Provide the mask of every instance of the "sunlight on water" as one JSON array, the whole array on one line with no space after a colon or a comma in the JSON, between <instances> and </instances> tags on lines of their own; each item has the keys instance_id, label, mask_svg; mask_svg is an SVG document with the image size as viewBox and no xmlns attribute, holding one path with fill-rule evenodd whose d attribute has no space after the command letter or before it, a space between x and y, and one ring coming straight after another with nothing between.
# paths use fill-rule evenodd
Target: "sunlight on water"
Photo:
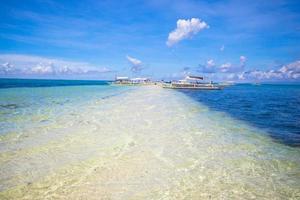
<instances>
[{"instance_id":1,"label":"sunlight on water","mask_svg":"<svg viewBox=\"0 0 300 200\"><path fill-rule=\"evenodd\" d=\"M300 150L275 142L260 130L232 118L225 113L214 111L179 92L150 86L126 90L115 88L95 96L82 95L89 100L75 100L68 95L70 102L58 100L44 106L37 106L35 111L25 116L21 114L26 107L22 108L28 101L20 102L20 108L11 108L7 103L5 108L1 108L1 119L5 119L8 125L2 132L0 140L0 199L7 199L197 199L296 199L300 197Z\"/></svg>"}]
</instances>

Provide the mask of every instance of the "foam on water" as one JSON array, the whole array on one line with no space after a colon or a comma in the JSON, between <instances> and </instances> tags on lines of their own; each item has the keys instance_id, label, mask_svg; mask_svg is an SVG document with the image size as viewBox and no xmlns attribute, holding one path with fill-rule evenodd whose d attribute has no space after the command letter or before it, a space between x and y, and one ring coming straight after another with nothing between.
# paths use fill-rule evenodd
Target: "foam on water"
<instances>
[{"instance_id":1,"label":"foam on water","mask_svg":"<svg viewBox=\"0 0 300 200\"><path fill-rule=\"evenodd\" d=\"M11 133L2 137L0 153L0 197L4 199L140 199L273 199L289 198L294 199L300 198L300 149L283 145L275 142L257 129L232 118L225 113L210 110L207 106L198 103L181 93L156 87L138 87L120 95L107 98L93 98L83 104L79 104L68 112L63 112L50 118L55 120L41 121L39 116L40 126L25 127L20 135L16 129L15 134Z\"/></svg>"}]
</instances>

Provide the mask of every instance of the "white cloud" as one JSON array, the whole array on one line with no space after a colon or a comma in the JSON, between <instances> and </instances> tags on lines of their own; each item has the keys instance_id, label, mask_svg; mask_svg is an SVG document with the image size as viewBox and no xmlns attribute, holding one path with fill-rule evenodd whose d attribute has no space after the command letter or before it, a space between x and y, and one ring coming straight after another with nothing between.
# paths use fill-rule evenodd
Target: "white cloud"
<instances>
[{"instance_id":1,"label":"white cloud","mask_svg":"<svg viewBox=\"0 0 300 200\"><path fill-rule=\"evenodd\" d=\"M219 72L226 73L234 73L243 71L246 64L247 58L244 56L240 56L240 65L236 64L234 64L234 65L228 62L221 65L219 69L221 71Z\"/></svg>"},{"instance_id":2,"label":"white cloud","mask_svg":"<svg viewBox=\"0 0 300 200\"><path fill-rule=\"evenodd\" d=\"M204 65L200 65L200 69L198 70L199 72L208 73L234 73L243 71L245 60L246 62L246 57L242 56L241 55L240 59L242 63L241 66L237 65L233 65L233 64L229 62L221 64L218 68L214 60L212 59L207 60L206 64Z\"/></svg>"},{"instance_id":3,"label":"white cloud","mask_svg":"<svg viewBox=\"0 0 300 200\"><path fill-rule=\"evenodd\" d=\"M300 79L300 61L297 61L293 62L283 66L277 70L273 69L274 70L267 70L265 71L261 70L253 70L245 72L242 73L239 78L241 80L288 80L296 80Z\"/></svg>"},{"instance_id":4,"label":"white cloud","mask_svg":"<svg viewBox=\"0 0 300 200\"><path fill-rule=\"evenodd\" d=\"M4 74L8 74L14 71L15 70L13 65L8 62L6 62L0 65L0 74L3 73Z\"/></svg>"},{"instance_id":5,"label":"white cloud","mask_svg":"<svg viewBox=\"0 0 300 200\"><path fill-rule=\"evenodd\" d=\"M298 79L300 78L300 60L293 62L283 66L278 70L280 73L284 74L284 76L285 78Z\"/></svg>"},{"instance_id":6,"label":"white cloud","mask_svg":"<svg viewBox=\"0 0 300 200\"><path fill-rule=\"evenodd\" d=\"M45 65L41 63L31 68L31 70L27 73L40 74L53 74L55 71L53 64L51 63Z\"/></svg>"},{"instance_id":7,"label":"white cloud","mask_svg":"<svg viewBox=\"0 0 300 200\"><path fill-rule=\"evenodd\" d=\"M211 59L207 61L207 66L210 67L214 67L215 65L214 61L215 60Z\"/></svg>"},{"instance_id":8,"label":"white cloud","mask_svg":"<svg viewBox=\"0 0 300 200\"><path fill-rule=\"evenodd\" d=\"M300 60L293 62L271 70L252 70L244 71L242 64L246 65L245 64L247 58L244 56L240 56L241 67L240 65L234 65L229 62L225 63L218 67L213 59L207 60L206 64L200 65L196 72L203 73L217 81L224 81L228 80L235 81L244 81L248 82L255 81L300 81Z\"/></svg>"},{"instance_id":9,"label":"white cloud","mask_svg":"<svg viewBox=\"0 0 300 200\"><path fill-rule=\"evenodd\" d=\"M210 59L206 61L206 64L199 64L199 66L196 71L202 73L215 73L217 71L215 61L212 59Z\"/></svg>"},{"instance_id":10,"label":"white cloud","mask_svg":"<svg viewBox=\"0 0 300 200\"><path fill-rule=\"evenodd\" d=\"M206 65L203 65L201 71L201 72L206 73L215 73L216 71L215 65L216 66L214 59L213 61L213 59L209 59L208 61L207 59Z\"/></svg>"},{"instance_id":11,"label":"white cloud","mask_svg":"<svg viewBox=\"0 0 300 200\"><path fill-rule=\"evenodd\" d=\"M142 70L143 69L143 65L142 61L139 60L139 59L128 56L126 56L127 60L131 63L131 71L133 72L137 72Z\"/></svg>"},{"instance_id":12,"label":"white cloud","mask_svg":"<svg viewBox=\"0 0 300 200\"><path fill-rule=\"evenodd\" d=\"M225 63L220 66L220 71L225 73L228 72L232 71L231 67L232 69L232 64L228 62L229 63Z\"/></svg>"},{"instance_id":13,"label":"white cloud","mask_svg":"<svg viewBox=\"0 0 300 200\"><path fill-rule=\"evenodd\" d=\"M137 65L135 66L140 65L138 66L142 65L142 62L139 60L135 58L128 56L126 57L129 62L133 65Z\"/></svg>"},{"instance_id":14,"label":"white cloud","mask_svg":"<svg viewBox=\"0 0 300 200\"><path fill-rule=\"evenodd\" d=\"M278 73L278 71L272 70L267 71L255 70L251 70L253 71L248 71L243 74L243 78L249 80L260 80L281 79L283 78L283 74L282 73Z\"/></svg>"},{"instance_id":15,"label":"white cloud","mask_svg":"<svg viewBox=\"0 0 300 200\"><path fill-rule=\"evenodd\" d=\"M282 66L279 70L280 72L291 75L300 74L300 61L296 61L287 65Z\"/></svg>"},{"instance_id":16,"label":"white cloud","mask_svg":"<svg viewBox=\"0 0 300 200\"><path fill-rule=\"evenodd\" d=\"M237 79L240 80L245 80L245 78L244 73L240 73L238 74L237 75Z\"/></svg>"},{"instance_id":17,"label":"white cloud","mask_svg":"<svg viewBox=\"0 0 300 200\"><path fill-rule=\"evenodd\" d=\"M72 75L93 74L97 74L101 73L112 72L112 71L104 67L100 68L85 62L75 62L58 59L48 58L36 56L16 54L0 54L0 63L4 63L0 65L0 74L5 75Z\"/></svg>"},{"instance_id":18,"label":"white cloud","mask_svg":"<svg viewBox=\"0 0 300 200\"><path fill-rule=\"evenodd\" d=\"M248 82L261 81L285 81L300 80L300 60L283 66L277 69L267 70L259 70L239 71L240 67L236 67L230 63L226 63L222 64L218 69L216 63L211 59L206 61L206 65L200 65L196 72L200 73L204 73L204 75L215 81L244 81ZM180 78L184 77L185 73L174 73L171 78L176 78L180 77Z\"/></svg>"},{"instance_id":19,"label":"white cloud","mask_svg":"<svg viewBox=\"0 0 300 200\"><path fill-rule=\"evenodd\" d=\"M186 19L179 19L177 22L177 28L170 33L169 34L168 39L166 43L168 47L172 46L180 41L184 39L190 38L194 35L195 35L200 31L204 29L209 28L209 25L205 22L200 19L196 18L191 18L191 19L184 20Z\"/></svg>"}]
</instances>

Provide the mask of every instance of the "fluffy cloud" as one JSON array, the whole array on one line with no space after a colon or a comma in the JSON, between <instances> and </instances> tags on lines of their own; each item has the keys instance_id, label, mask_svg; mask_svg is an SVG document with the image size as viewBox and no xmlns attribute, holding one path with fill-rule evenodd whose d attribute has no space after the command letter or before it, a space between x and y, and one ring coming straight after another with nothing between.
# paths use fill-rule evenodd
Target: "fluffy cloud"
<instances>
[{"instance_id":1,"label":"fluffy cloud","mask_svg":"<svg viewBox=\"0 0 300 200\"><path fill-rule=\"evenodd\" d=\"M245 67L246 58L245 56L241 56L240 59L241 64L239 65L234 65L229 62L221 64L218 68L217 65L213 59L211 59L207 60L206 64L202 65L200 63L199 67L201 67L196 71L204 73L234 73L243 71L244 65Z\"/></svg>"},{"instance_id":2,"label":"fluffy cloud","mask_svg":"<svg viewBox=\"0 0 300 200\"><path fill-rule=\"evenodd\" d=\"M215 69L216 65L215 62L213 59L209 59L209 61L208 59L205 65L200 65L200 69L198 70L199 72L208 73L215 73L216 71L216 67Z\"/></svg>"},{"instance_id":3,"label":"fluffy cloud","mask_svg":"<svg viewBox=\"0 0 300 200\"><path fill-rule=\"evenodd\" d=\"M54 74L56 71L54 65L51 63L45 64L45 65L41 63L31 68L32 69L28 72L35 74Z\"/></svg>"},{"instance_id":4,"label":"fluffy cloud","mask_svg":"<svg viewBox=\"0 0 300 200\"><path fill-rule=\"evenodd\" d=\"M261 80L259 81L268 80L299 80L300 78L300 61L295 61L295 62L285 65L280 68L276 70L265 70L267 71L259 70L252 70L244 72L240 74L239 75L239 80Z\"/></svg>"},{"instance_id":5,"label":"fluffy cloud","mask_svg":"<svg viewBox=\"0 0 300 200\"><path fill-rule=\"evenodd\" d=\"M296 61L296 62L291 63L287 65L283 66L279 69L279 72L284 73L286 77L296 79L300 78L300 61Z\"/></svg>"},{"instance_id":6,"label":"fluffy cloud","mask_svg":"<svg viewBox=\"0 0 300 200\"><path fill-rule=\"evenodd\" d=\"M220 69L220 71L224 73L231 72L232 70L232 64L228 62L229 63L225 63L221 65L219 69Z\"/></svg>"},{"instance_id":7,"label":"fluffy cloud","mask_svg":"<svg viewBox=\"0 0 300 200\"><path fill-rule=\"evenodd\" d=\"M234 73L243 71L245 67L247 58L244 56L240 56L240 65L235 64L235 65L232 64L228 62L229 63L225 63L221 65L219 69L221 71L219 72L226 73Z\"/></svg>"},{"instance_id":8,"label":"fluffy cloud","mask_svg":"<svg viewBox=\"0 0 300 200\"><path fill-rule=\"evenodd\" d=\"M0 75L73 75L96 74L112 72L112 71L105 67L101 68L92 65L88 63L80 62L72 62L59 59L52 59L43 57L35 56L24 55L14 54L2 54L0 57L0 63Z\"/></svg>"},{"instance_id":9,"label":"fluffy cloud","mask_svg":"<svg viewBox=\"0 0 300 200\"><path fill-rule=\"evenodd\" d=\"M131 71L134 72L138 72L142 70L143 69L143 65L142 61L141 61L136 58L130 57L131 56L126 56L127 59L131 65Z\"/></svg>"},{"instance_id":10,"label":"fluffy cloud","mask_svg":"<svg viewBox=\"0 0 300 200\"><path fill-rule=\"evenodd\" d=\"M210 67L214 67L215 65L214 61L215 60L211 59L207 61L207 66Z\"/></svg>"},{"instance_id":11,"label":"fluffy cloud","mask_svg":"<svg viewBox=\"0 0 300 200\"><path fill-rule=\"evenodd\" d=\"M4 63L0 65L0 74L9 74L14 71L15 71L13 64L12 66L9 62L5 62L7 63Z\"/></svg>"},{"instance_id":12,"label":"fluffy cloud","mask_svg":"<svg viewBox=\"0 0 300 200\"><path fill-rule=\"evenodd\" d=\"M177 22L177 28L170 33L169 34L168 39L166 43L168 47L172 46L180 41L184 39L191 38L192 36L197 34L201 30L209 28L209 25L205 22L197 18L191 18L191 19L184 20L186 19L179 19Z\"/></svg>"},{"instance_id":13,"label":"fluffy cloud","mask_svg":"<svg viewBox=\"0 0 300 200\"><path fill-rule=\"evenodd\" d=\"M211 80L218 81L240 81L244 82L265 81L300 81L300 60L282 66L276 69L268 70L257 70L239 71L235 71L237 68L230 63L224 63L219 68L215 61L211 59L206 61L206 65L199 65L200 68L193 68L198 70L192 73L201 73L205 76L210 78ZM189 70L187 73L185 69L190 70L190 68L184 68L184 71L179 73L175 73L166 78L172 79L176 79L181 78L190 73ZM244 59L241 60L245 61Z\"/></svg>"},{"instance_id":14,"label":"fluffy cloud","mask_svg":"<svg viewBox=\"0 0 300 200\"><path fill-rule=\"evenodd\" d=\"M250 70L252 71L247 71L242 73L238 76L240 80L270 80L279 79L283 79L283 74L275 70L261 71L263 70Z\"/></svg>"},{"instance_id":15,"label":"fluffy cloud","mask_svg":"<svg viewBox=\"0 0 300 200\"><path fill-rule=\"evenodd\" d=\"M234 65L229 62L223 64L218 67L213 59L208 59L205 65L199 65L200 67L197 72L210 74L210 76L212 75L219 80L228 80L251 81L273 81L296 80L300 80L300 60L282 66L276 69L268 70L253 70L243 71L246 64L247 58L244 56L240 56L240 65Z\"/></svg>"}]
</instances>

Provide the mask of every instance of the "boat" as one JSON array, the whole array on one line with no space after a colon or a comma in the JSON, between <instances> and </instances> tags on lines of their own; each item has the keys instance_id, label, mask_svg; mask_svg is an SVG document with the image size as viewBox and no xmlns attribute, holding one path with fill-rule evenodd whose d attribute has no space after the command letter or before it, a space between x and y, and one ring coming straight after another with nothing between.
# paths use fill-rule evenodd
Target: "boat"
<instances>
[{"instance_id":1,"label":"boat","mask_svg":"<svg viewBox=\"0 0 300 200\"><path fill-rule=\"evenodd\" d=\"M122 85L127 85L131 83L129 77L123 77L120 76L116 77L114 82L112 83Z\"/></svg>"},{"instance_id":2,"label":"boat","mask_svg":"<svg viewBox=\"0 0 300 200\"><path fill-rule=\"evenodd\" d=\"M134 78L130 79L131 83L134 84L147 84L145 85L150 84L152 83L150 79L151 78L143 77L137 77L139 78Z\"/></svg>"},{"instance_id":3,"label":"boat","mask_svg":"<svg viewBox=\"0 0 300 200\"><path fill-rule=\"evenodd\" d=\"M153 84L151 80L149 79L151 78L142 78L138 77L138 78L120 77L116 77L114 82L113 83L113 84L120 85L131 85L129 86L138 85L149 85Z\"/></svg>"},{"instance_id":4,"label":"boat","mask_svg":"<svg viewBox=\"0 0 300 200\"><path fill-rule=\"evenodd\" d=\"M164 88L175 89L189 89L208 90L218 90L223 89L223 86L216 84L212 82L207 83L203 82L202 82L204 78L199 76L186 76L185 79L177 81L166 82L162 84L163 89Z\"/></svg>"}]
</instances>

